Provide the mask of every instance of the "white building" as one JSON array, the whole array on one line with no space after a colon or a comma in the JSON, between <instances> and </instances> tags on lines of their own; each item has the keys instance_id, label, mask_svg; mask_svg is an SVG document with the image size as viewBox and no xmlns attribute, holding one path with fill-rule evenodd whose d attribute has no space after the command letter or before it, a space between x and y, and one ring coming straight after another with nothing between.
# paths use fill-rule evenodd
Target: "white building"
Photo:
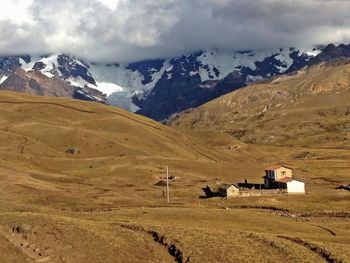
<instances>
[{"instance_id":1,"label":"white building","mask_svg":"<svg viewBox=\"0 0 350 263\"><path fill-rule=\"evenodd\" d=\"M280 187L281 188L287 189L288 194L305 194L305 183L300 181L298 181L292 178L285 177L285 178L280 179L277 181L276 181Z\"/></svg>"},{"instance_id":2,"label":"white building","mask_svg":"<svg viewBox=\"0 0 350 263\"><path fill-rule=\"evenodd\" d=\"M292 178L292 169L289 168L282 165L276 164L265 168L265 172L266 174L264 178L265 180L265 187L269 189L287 189L288 194L305 194L305 184L304 182L298 181Z\"/></svg>"}]
</instances>

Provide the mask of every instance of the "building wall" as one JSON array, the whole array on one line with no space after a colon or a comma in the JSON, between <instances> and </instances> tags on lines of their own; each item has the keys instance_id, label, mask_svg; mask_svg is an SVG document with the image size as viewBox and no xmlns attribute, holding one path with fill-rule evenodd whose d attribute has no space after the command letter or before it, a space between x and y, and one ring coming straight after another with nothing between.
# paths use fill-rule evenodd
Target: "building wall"
<instances>
[{"instance_id":1,"label":"building wall","mask_svg":"<svg viewBox=\"0 0 350 263\"><path fill-rule=\"evenodd\" d=\"M292 178L292 170L284 167L282 167L280 168L275 170L275 180L278 180L282 178L287 177Z\"/></svg>"},{"instance_id":2,"label":"building wall","mask_svg":"<svg viewBox=\"0 0 350 263\"><path fill-rule=\"evenodd\" d=\"M304 194L305 192L305 183L298 181L294 180L292 181L287 183L287 189L288 193L294 194L292 193L298 194L296 193Z\"/></svg>"},{"instance_id":3,"label":"building wall","mask_svg":"<svg viewBox=\"0 0 350 263\"><path fill-rule=\"evenodd\" d=\"M239 191L240 193L239 189L235 188L236 187L232 187L228 189L227 190L227 198L234 197L240 196L239 195Z\"/></svg>"},{"instance_id":4,"label":"building wall","mask_svg":"<svg viewBox=\"0 0 350 263\"><path fill-rule=\"evenodd\" d=\"M229 189L219 188L219 194L220 196L228 198L240 196L239 195L240 190L238 188L231 186L233 187L227 188Z\"/></svg>"}]
</instances>

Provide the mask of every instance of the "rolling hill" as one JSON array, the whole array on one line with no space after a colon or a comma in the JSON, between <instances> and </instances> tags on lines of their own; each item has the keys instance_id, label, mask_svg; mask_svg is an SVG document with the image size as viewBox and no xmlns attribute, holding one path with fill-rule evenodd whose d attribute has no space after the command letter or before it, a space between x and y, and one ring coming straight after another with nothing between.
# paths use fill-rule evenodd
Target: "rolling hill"
<instances>
[{"instance_id":1,"label":"rolling hill","mask_svg":"<svg viewBox=\"0 0 350 263\"><path fill-rule=\"evenodd\" d=\"M216 163L230 160L231 165L240 166L240 162L252 162L249 158L237 154L236 158L230 155L223 155L219 152L208 147L195 137L177 132L172 129L143 117L112 107L108 107L98 103L86 103L73 100L66 100L57 98L41 97L2 92L0 102L1 112L1 161L6 169L14 169L29 175L31 183L30 187L16 179L16 184L11 187L3 184L4 190L19 191L25 191L38 187L43 182L43 193L49 192L53 199L46 202L52 206L59 205L61 199L65 197L69 198L71 192L64 188L57 192L53 191L57 184L63 183L63 185L75 183L86 189L79 198L75 196L72 200L77 203L84 203L87 197L95 191L97 197L88 204L103 204L104 196L113 196L122 206L123 190L130 191L130 195L135 196L135 203L146 203L149 185L164 175L166 165L176 167L180 164L180 168L175 172L189 180L209 176L211 169L216 169ZM126 185L116 193L102 187L107 182L111 185L115 184ZM33 196L33 200L27 195L22 201L29 202L40 199L40 191L37 196ZM94 189L100 184L99 189Z\"/></svg>"},{"instance_id":2,"label":"rolling hill","mask_svg":"<svg viewBox=\"0 0 350 263\"><path fill-rule=\"evenodd\" d=\"M221 97L182 115L172 121L172 126L212 129L222 131L250 144L303 146L348 149L350 145L350 64L348 59L342 59L319 64L298 72L273 78L269 81L261 82Z\"/></svg>"},{"instance_id":3,"label":"rolling hill","mask_svg":"<svg viewBox=\"0 0 350 263\"><path fill-rule=\"evenodd\" d=\"M348 193L333 189L334 179L327 174L323 180L318 176L314 178L296 161L291 163L297 176L308 182L307 196L279 196L225 200L221 198L201 199L201 188L221 181L234 183L244 179L261 180L265 164L276 160L265 147L247 144L227 134L207 130L179 129L165 126L144 117L98 103L51 97L41 97L13 92L1 91L0 97L0 259L4 262L241 262L259 261L264 262L348 262L349 230ZM170 175L177 178L170 183L170 204L166 201L163 184L166 166L170 167ZM289 156L290 150L280 149L281 157L287 163L294 159ZM344 153L343 170L347 172L346 163L349 159Z\"/></svg>"},{"instance_id":4,"label":"rolling hill","mask_svg":"<svg viewBox=\"0 0 350 263\"><path fill-rule=\"evenodd\" d=\"M172 120L171 125L181 130L202 130L211 131L219 136L228 135L255 149L265 152L265 162L278 162L287 164L297 169L299 178L307 183L309 190L317 192L321 196L327 196L326 189L330 189L342 184L349 184L350 180L350 154L350 65L348 59L343 58L315 65L309 68L294 73L273 78L268 81L257 83L226 95L185 113Z\"/></svg>"}]
</instances>

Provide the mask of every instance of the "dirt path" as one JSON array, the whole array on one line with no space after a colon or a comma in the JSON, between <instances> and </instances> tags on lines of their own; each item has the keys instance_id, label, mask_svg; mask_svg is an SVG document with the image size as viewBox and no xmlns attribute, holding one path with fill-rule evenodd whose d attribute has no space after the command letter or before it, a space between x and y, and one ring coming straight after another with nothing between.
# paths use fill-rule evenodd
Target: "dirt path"
<instances>
[{"instance_id":1,"label":"dirt path","mask_svg":"<svg viewBox=\"0 0 350 263\"><path fill-rule=\"evenodd\" d=\"M158 126L152 125L150 124L136 119L120 113L112 111L110 111L108 112L125 118L141 124L157 130L162 130L162 126Z\"/></svg>"},{"instance_id":2,"label":"dirt path","mask_svg":"<svg viewBox=\"0 0 350 263\"><path fill-rule=\"evenodd\" d=\"M57 103L49 102L45 102L27 101L6 101L0 100L0 103L7 104L14 104L18 105L25 104L44 105L49 105L61 107L77 111L84 113L96 113L92 111L79 109L74 107L61 104Z\"/></svg>"},{"instance_id":3,"label":"dirt path","mask_svg":"<svg viewBox=\"0 0 350 263\"><path fill-rule=\"evenodd\" d=\"M312 226L320 228L326 231L331 234L331 235L336 236L336 233L330 229L325 227L313 224L311 224Z\"/></svg>"}]
</instances>

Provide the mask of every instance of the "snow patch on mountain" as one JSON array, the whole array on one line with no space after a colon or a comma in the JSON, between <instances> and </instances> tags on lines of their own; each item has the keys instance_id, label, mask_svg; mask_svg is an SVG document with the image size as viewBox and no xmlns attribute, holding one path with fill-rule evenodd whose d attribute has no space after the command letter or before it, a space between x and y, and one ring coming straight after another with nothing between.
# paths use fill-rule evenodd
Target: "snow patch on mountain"
<instances>
[{"instance_id":1,"label":"snow patch on mountain","mask_svg":"<svg viewBox=\"0 0 350 263\"><path fill-rule=\"evenodd\" d=\"M96 88L100 91L108 96L116 92L120 92L124 91L124 88L116 84L112 83L101 82L97 82L97 84ZM92 86L90 85L90 87L94 87Z\"/></svg>"},{"instance_id":2,"label":"snow patch on mountain","mask_svg":"<svg viewBox=\"0 0 350 263\"><path fill-rule=\"evenodd\" d=\"M287 49L282 49L278 55L274 56L274 58L282 62L283 66L279 67L277 65L277 69L278 67L280 73L283 73L288 70L293 63L294 62L292 58L290 56L290 51L286 50Z\"/></svg>"},{"instance_id":3,"label":"snow patch on mountain","mask_svg":"<svg viewBox=\"0 0 350 263\"><path fill-rule=\"evenodd\" d=\"M86 81L81 78L82 77L74 78L70 77L72 78L68 78L66 81L72 85L78 87L90 86L90 84L92 88L97 88Z\"/></svg>"},{"instance_id":4,"label":"snow patch on mountain","mask_svg":"<svg viewBox=\"0 0 350 263\"><path fill-rule=\"evenodd\" d=\"M143 77L139 72L126 69L127 65L114 65L96 64L88 62L84 62L74 57L69 57L65 55L58 54L42 57L32 57L30 62L27 62L20 58L21 68L27 71L35 69L40 71L47 76L51 78L55 76L61 77L74 86L82 88L86 86L100 91L108 96L107 103L132 111L137 111L139 108L132 103L132 96L143 93L149 88L153 87L153 82L146 85L142 84ZM79 67L86 70L85 79L81 76L66 76L69 74L69 70L75 70ZM156 70L152 71L153 81L158 81L161 76ZM94 83L91 83L90 78L94 79ZM59 63L65 62L65 66ZM120 93L118 95L114 93Z\"/></svg>"},{"instance_id":5,"label":"snow patch on mountain","mask_svg":"<svg viewBox=\"0 0 350 263\"><path fill-rule=\"evenodd\" d=\"M300 50L300 52L306 53L308 55L312 57L314 57L320 54L321 53L323 52L319 49L314 49L312 50L306 50L304 51Z\"/></svg>"},{"instance_id":6,"label":"snow patch on mountain","mask_svg":"<svg viewBox=\"0 0 350 263\"><path fill-rule=\"evenodd\" d=\"M7 76L2 76L0 79L0 84L2 84L7 78Z\"/></svg>"},{"instance_id":7,"label":"snow patch on mountain","mask_svg":"<svg viewBox=\"0 0 350 263\"><path fill-rule=\"evenodd\" d=\"M31 61L27 63L22 59L20 59L21 67L25 70L27 71L32 70L37 63L43 63L41 64L46 66L40 70L41 72L42 73L48 77L51 78L57 74L58 60L57 62L58 54L54 55L44 57L40 57L36 56L31 58Z\"/></svg>"},{"instance_id":8,"label":"snow patch on mountain","mask_svg":"<svg viewBox=\"0 0 350 263\"><path fill-rule=\"evenodd\" d=\"M265 79L261 76L257 76L247 75L247 78L246 83L249 84L264 80Z\"/></svg>"},{"instance_id":9,"label":"snow patch on mountain","mask_svg":"<svg viewBox=\"0 0 350 263\"><path fill-rule=\"evenodd\" d=\"M34 56L29 63L28 61L28 63L21 58L19 58L20 64L21 64L21 68L25 70L26 71L32 70L33 67L35 62L32 61L36 61L35 60Z\"/></svg>"},{"instance_id":10,"label":"snow patch on mountain","mask_svg":"<svg viewBox=\"0 0 350 263\"><path fill-rule=\"evenodd\" d=\"M260 57L257 53L252 53L252 56L248 56L247 53L241 53L226 51L204 51L202 55L198 59L202 65L199 70L200 77L202 82L212 79L213 80L221 79L223 78L233 71L239 66L243 66L248 67L255 70L255 66L254 62L261 58ZM261 59L263 59L262 55Z\"/></svg>"},{"instance_id":11,"label":"snow patch on mountain","mask_svg":"<svg viewBox=\"0 0 350 263\"><path fill-rule=\"evenodd\" d=\"M107 101L108 104L117 106L131 112L135 112L139 110L140 108L134 104L132 100L133 94L126 90L123 91L115 92L108 96Z\"/></svg>"},{"instance_id":12,"label":"snow patch on mountain","mask_svg":"<svg viewBox=\"0 0 350 263\"><path fill-rule=\"evenodd\" d=\"M235 71L246 77L246 85L263 79L270 76L286 72L294 63L294 59L303 56L315 56L322 51L316 50L301 50L286 48L273 50L255 51L248 50L244 51L210 50L195 52L177 58L169 59L160 59L137 62L129 64L108 64L94 63L81 60L75 57L62 54L55 54L48 56L37 56L19 59L22 68L27 71L32 70L40 70L42 73L51 78L55 76L60 77L75 86L83 88L87 86L106 94L108 103L134 112L140 109L133 101L135 97L141 100L151 93L162 81L162 85L184 81L189 78L196 78L200 77L201 82L212 80L222 80L231 73ZM294 57L290 54L294 53Z\"/></svg>"},{"instance_id":13,"label":"snow patch on mountain","mask_svg":"<svg viewBox=\"0 0 350 263\"><path fill-rule=\"evenodd\" d=\"M94 78L97 85L94 87L90 86L108 95L107 100L109 104L121 107L130 111L134 112L139 109L132 101L132 96L141 96L151 90L155 84L161 77L163 73L169 65L167 60L159 71L153 68L150 69L151 81L146 84L142 84L144 77L139 71L135 71L126 68L129 66L126 64L107 65L101 64L89 64L89 71Z\"/></svg>"},{"instance_id":14,"label":"snow patch on mountain","mask_svg":"<svg viewBox=\"0 0 350 263\"><path fill-rule=\"evenodd\" d=\"M198 60L202 65L199 70L201 81L214 80L222 79L235 70L237 70L242 67L246 67L252 70L256 70L256 62L261 62L265 59L269 57L273 57L277 60L281 61L283 66L278 68L280 73L284 73L293 64L293 60L290 56L290 49L275 49L277 50L251 51L252 50L238 52L236 51L218 51L212 50L204 51L201 56L198 57ZM196 74L196 72L191 72L192 75Z\"/></svg>"}]
</instances>

